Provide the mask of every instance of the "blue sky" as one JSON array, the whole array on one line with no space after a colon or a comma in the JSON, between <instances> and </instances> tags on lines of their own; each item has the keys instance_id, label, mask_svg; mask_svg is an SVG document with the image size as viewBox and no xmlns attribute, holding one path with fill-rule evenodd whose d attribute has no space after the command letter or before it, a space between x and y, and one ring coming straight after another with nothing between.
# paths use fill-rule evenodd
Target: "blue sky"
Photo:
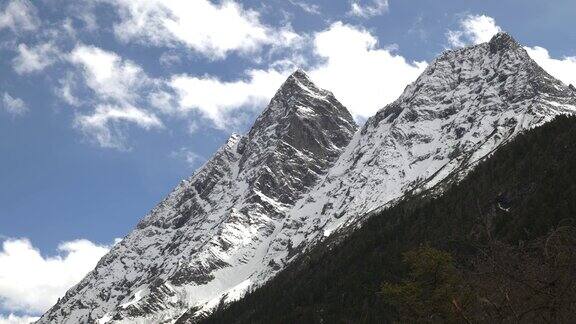
<instances>
[{"instance_id":1,"label":"blue sky","mask_svg":"<svg viewBox=\"0 0 576 324\"><path fill-rule=\"evenodd\" d=\"M233 132L245 132L287 75L298 66L309 72L312 79L335 94L350 110L360 123L393 99L443 50L485 41L500 29L511 33L546 70L567 83L576 83L576 2L569 0L552 1L376 0L359 1L249 0L245 1L111 0L0 0L0 215L0 270L0 285L0 324L11 313L21 316L39 314L88 271L116 239L122 237L182 179L191 175ZM27 287L14 287L23 266L33 264L46 271ZM45 289L47 298L36 300L31 292ZM62 274L57 280L46 274Z\"/></svg>"}]
</instances>

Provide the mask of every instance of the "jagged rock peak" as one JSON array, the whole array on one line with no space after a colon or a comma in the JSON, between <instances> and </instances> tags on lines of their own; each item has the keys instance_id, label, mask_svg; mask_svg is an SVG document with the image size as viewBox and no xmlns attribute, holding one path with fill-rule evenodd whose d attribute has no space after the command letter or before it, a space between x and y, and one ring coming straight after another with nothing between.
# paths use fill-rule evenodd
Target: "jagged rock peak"
<instances>
[{"instance_id":1,"label":"jagged rock peak","mask_svg":"<svg viewBox=\"0 0 576 324\"><path fill-rule=\"evenodd\" d=\"M299 68L291 74L286 80L277 92L276 96L280 95L285 96L302 95L309 96L321 97L334 96L330 91L319 88L302 69Z\"/></svg>"},{"instance_id":2,"label":"jagged rock peak","mask_svg":"<svg viewBox=\"0 0 576 324\"><path fill-rule=\"evenodd\" d=\"M522 47L512 36L505 32L499 32L490 39L489 44L491 53L497 53L495 52L511 49L517 49Z\"/></svg>"},{"instance_id":3,"label":"jagged rock peak","mask_svg":"<svg viewBox=\"0 0 576 324\"><path fill-rule=\"evenodd\" d=\"M300 68L298 68L290 75L289 79L304 80L308 81L310 80L308 76L304 70Z\"/></svg>"},{"instance_id":4,"label":"jagged rock peak","mask_svg":"<svg viewBox=\"0 0 576 324\"><path fill-rule=\"evenodd\" d=\"M281 86L272 99L267 107L258 118L247 136L251 138L257 133L264 130L268 132L270 127L275 127L279 124L286 126L289 124L293 124L298 120L323 120L323 126L329 119L333 125L341 125L349 132L353 132L357 127L350 113L334 96L331 92L320 88L314 84L303 70L298 69L291 74Z\"/></svg>"},{"instance_id":5,"label":"jagged rock peak","mask_svg":"<svg viewBox=\"0 0 576 324\"><path fill-rule=\"evenodd\" d=\"M512 36L505 32L498 32L487 42L459 48L449 49L445 51L431 62L425 72L420 76L429 74L431 71L435 70L437 65L444 64L444 61L452 61L455 63L463 59L476 59L479 51L484 52L492 57L499 55L509 54L513 53L525 61L530 60L528 53L523 48Z\"/></svg>"}]
</instances>

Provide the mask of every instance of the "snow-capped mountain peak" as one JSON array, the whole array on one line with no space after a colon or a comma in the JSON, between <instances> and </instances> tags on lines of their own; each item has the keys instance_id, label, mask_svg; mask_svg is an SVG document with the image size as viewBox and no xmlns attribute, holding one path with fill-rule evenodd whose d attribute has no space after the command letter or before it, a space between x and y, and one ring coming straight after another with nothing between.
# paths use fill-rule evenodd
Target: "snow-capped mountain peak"
<instances>
[{"instance_id":1,"label":"snow-capped mountain peak","mask_svg":"<svg viewBox=\"0 0 576 324\"><path fill-rule=\"evenodd\" d=\"M190 308L208 309L224 299L236 298L255 282L255 274L276 272L282 265L264 262L263 258L270 248L269 244L283 226L287 213L296 201L308 191L336 160L355 132L357 128L349 112L330 93L315 86L302 70L298 70L287 79L246 135L233 134L214 156L191 177L185 180L138 224L137 228L112 249L99 263L97 267L40 319L40 323L119 322L159 323L171 322Z\"/></svg>"},{"instance_id":2,"label":"snow-capped mountain peak","mask_svg":"<svg viewBox=\"0 0 576 324\"><path fill-rule=\"evenodd\" d=\"M542 124L557 115L576 112L576 95L570 88L548 74L532 60L524 49L507 33L498 33L487 43L445 52L432 62L415 82L408 86L401 96L369 119L353 139L334 166L310 193L296 204L294 211L300 217L306 214L306 222L311 226L299 228L297 233L285 234L293 237L300 234L309 237L313 231L322 230L317 236L328 234L349 224L356 223L370 213L393 203L407 193L431 189L440 192L446 184L462 178L482 159L522 131Z\"/></svg>"},{"instance_id":3,"label":"snow-capped mountain peak","mask_svg":"<svg viewBox=\"0 0 576 324\"><path fill-rule=\"evenodd\" d=\"M480 161L521 132L550 120L556 115L576 112L576 92L544 71L510 35L500 32L487 43L445 52L431 63L417 80L406 88L403 94L368 120L359 131L350 114L330 93L315 86L303 71L297 70L283 84L246 135L233 135L201 169L182 183L138 224L137 228L100 261L97 267L40 319L40 323L116 322L171 323L186 311L192 317L219 304L239 297L250 288L263 284L295 257L335 231L351 229L374 211L392 204L406 194L430 189L440 193L447 184L462 178Z\"/></svg>"}]
</instances>

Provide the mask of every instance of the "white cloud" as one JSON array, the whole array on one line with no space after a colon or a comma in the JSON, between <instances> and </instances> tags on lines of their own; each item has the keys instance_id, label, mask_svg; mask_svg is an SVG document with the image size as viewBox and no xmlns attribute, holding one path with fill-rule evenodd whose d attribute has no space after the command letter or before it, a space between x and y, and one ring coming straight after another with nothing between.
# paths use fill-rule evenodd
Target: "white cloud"
<instances>
[{"instance_id":1,"label":"white cloud","mask_svg":"<svg viewBox=\"0 0 576 324\"><path fill-rule=\"evenodd\" d=\"M24 101L20 98L12 97L9 93L5 92L2 97L2 102L5 110L9 113L14 116L17 116L25 114L28 110L28 108Z\"/></svg>"},{"instance_id":2,"label":"white cloud","mask_svg":"<svg viewBox=\"0 0 576 324\"><path fill-rule=\"evenodd\" d=\"M180 64L182 60L181 59L180 55L174 52L165 52L160 56L159 61L160 64L166 67L170 67L177 64Z\"/></svg>"},{"instance_id":3,"label":"white cloud","mask_svg":"<svg viewBox=\"0 0 576 324\"><path fill-rule=\"evenodd\" d=\"M26 316L20 316L12 314L10 314L6 316L0 314L0 324L28 324L36 322L39 318L40 317Z\"/></svg>"},{"instance_id":4,"label":"white cloud","mask_svg":"<svg viewBox=\"0 0 576 324\"><path fill-rule=\"evenodd\" d=\"M93 46L79 45L70 54L70 61L81 68L82 74L86 84L93 92L95 96L94 110L92 114L76 116L75 125L88 135L92 136L101 147L125 149L125 138L120 123L133 124L145 129L162 128L163 124L155 114L141 107L147 104L143 92L155 88L157 82L149 78L139 66L128 60L124 60L116 54ZM66 93L68 83L64 82L61 95L64 99L75 97L70 93Z\"/></svg>"},{"instance_id":5,"label":"white cloud","mask_svg":"<svg viewBox=\"0 0 576 324\"><path fill-rule=\"evenodd\" d=\"M193 120L193 121L190 122L187 129L189 134L194 134L200 129L200 125L198 121Z\"/></svg>"},{"instance_id":6,"label":"white cloud","mask_svg":"<svg viewBox=\"0 0 576 324\"><path fill-rule=\"evenodd\" d=\"M244 107L255 109L259 109L264 106L287 77L292 70L279 70L272 68L266 70L250 70L246 72L246 79L228 82L210 76L198 77L186 75L179 75L172 78L170 84L177 94L180 112L186 112L197 109L205 117L212 121L217 128L224 128L235 125L237 121L231 113L237 113L239 108Z\"/></svg>"},{"instance_id":7,"label":"white cloud","mask_svg":"<svg viewBox=\"0 0 576 324\"><path fill-rule=\"evenodd\" d=\"M0 309L31 314L39 314L45 311L56 302L58 298L63 296L66 291L81 280L88 272L94 268L97 262L111 247L94 244L87 240L78 240L61 243L58 247L58 254L54 256L43 256L37 248L33 247L28 239L9 239L4 241L0 253Z\"/></svg>"},{"instance_id":8,"label":"white cloud","mask_svg":"<svg viewBox=\"0 0 576 324\"><path fill-rule=\"evenodd\" d=\"M472 44L478 44L488 42L494 35L502 30L499 26L496 25L494 18L484 15L469 15L460 21L461 30L449 30L447 34L449 44L454 47L461 47Z\"/></svg>"},{"instance_id":9,"label":"white cloud","mask_svg":"<svg viewBox=\"0 0 576 324\"><path fill-rule=\"evenodd\" d=\"M149 94L149 101L152 106L160 111L165 114L175 116L173 115L178 115L178 105L173 94L169 92L160 90L161 91L156 91Z\"/></svg>"},{"instance_id":10,"label":"white cloud","mask_svg":"<svg viewBox=\"0 0 576 324\"><path fill-rule=\"evenodd\" d=\"M537 46L532 47L524 47L532 59L538 63L543 69L560 80L567 84L572 84L576 86L576 56L568 57L564 57L560 59L556 59L551 57L547 49Z\"/></svg>"},{"instance_id":11,"label":"white cloud","mask_svg":"<svg viewBox=\"0 0 576 324\"><path fill-rule=\"evenodd\" d=\"M182 148L179 150L171 153L171 157L185 161L190 167L194 168L198 167L200 163L202 163L205 159L205 158L198 154L192 151L187 148Z\"/></svg>"},{"instance_id":12,"label":"white cloud","mask_svg":"<svg viewBox=\"0 0 576 324\"><path fill-rule=\"evenodd\" d=\"M387 0L369 0L370 4L362 4L360 0L354 0L351 5L349 13L351 15L360 17L365 18L369 18L375 16L380 15L384 13L388 10L389 5Z\"/></svg>"},{"instance_id":13,"label":"white cloud","mask_svg":"<svg viewBox=\"0 0 576 324\"><path fill-rule=\"evenodd\" d=\"M65 77L58 81L60 87L55 87L54 90L55 94L67 104L73 106L78 106L81 104L81 100L76 96L74 94L74 90L76 87L76 82L78 82L73 73L67 73Z\"/></svg>"},{"instance_id":14,"label":"white cloud","mask_svg":"<svg viewBox=\"0 0 576 324\"><path fill-rule=\"evenodd\" d=\"M6 2L6 6L3 7L0 12L0 30L7 28L14 32L27 31L31 31L36 29L38 25L37 10L30 1L24 0L14 0Z\"/></svg>"},{"instance_id":15,"label":"white cloud","mask_svg":"<svg viewBox=\"0 0 576 324\"><path fill-rule=\"evenodd\" d=\"M402 56L395 54L391 48L378 48L376 38L365 30L337 22L324 31L315 34L311 41L316 54L323 60L321 64L309 67L308 72L312 80L322 87L331 90L340 101L359 119L370 117L382 107L396 99L402 92L406 85L415 80L425 67L426 62L407 62ZM247 70L245 79L233 81L224 81L212 76L197 77L186 75L175 76L169 83L177 94L179 112L199 111L214 123L216 127L224 129L234 125L237 121L234 117L240 107L259 109L266 105L277 89L294 69L294 65L284 62L266 70Z\"/></svg>"},{"instance_id":16,"label":"white cloud","mask_svg":"<svg viewBox=\"0 0 576 324\"><path fill-rule=\"evenodd\" d=\"M41 71L55 62L59 53L56 47L50 43L44 43L33 47L29 47L25 44L20 44L18 47L18 54L13 61L14 70L19 74L23 74Z\"/></svg>"},{"instance_id":17,"label":"white cloud","mask_svg":"<svg viewBox=\"0 0 576 324\"><path fill-rule=\"evenodd\" d=\"M117 8L121 19L120 23L115 26L115 32L118 38L124 41L133 41L160 46L173 46L177 44L184 45L213 59L224 58L230 51L237 51L241 53L251 53L260 49L263 45L285 43L290 40L285 37L290 36L285 29L277 30L264 25L260 21L257 12L245 9L233 1L223 1L220 5L207 0L184 1L178 0L121 0L117 1L101 0L110 3Z\"/></svg>"},{"instance_id":18,"label":"white cloud","mask_svg":"<svg viewBox=\"0 0 576 324\"><path fill-rule=\"evenodd\" d=\"M138 93L134 90L142 87L151 82L147 76L139 66L128 60L124 60L115 53L106 51L94 46L79 45L70 54L70 61L82 68L87 85L93 90L96 95L105 100L128 101L134 100Z\"/></svg>"},{"instance_id":19,"label":"white cloud","mask_svg":"<svg viewBox=\"0 0 576 324\"><path fill-rule=\"evenodd\" d=\"M426 62L409 62L399 54L395 54L392 48L379 48L377 40L370 32L356 27L337 22L324 31L317 33L314 38L314 45L316 53L325 59L325 63L309 71L310 76L319 86L331 90L340 101L357 117L366 118L371 116L384 106L397 98L408 84L416 79L426 67Z\"/></svg>"},{"instance_id":20,"label":"white cloud","mask_svg":"<svg viewBox=\"0 0 576 324\"><path fill-rule=\"evenodd\" d=\"M293 5L298 7L304 11L310 14L320 15L321 11L320 6L314 4L310 4L304 1L294 0L289 0L289 2Z\"/></svg>"},{"instance_id":21,"label":"white cloud","mask_svg":"<svg viewBox=\"0 0 576 324\"><path fill-rule=\"evenodd\" d=\"M147 130L154 128L162 128L163 124L160 119L153 114L129 105L122 106L108 105L98 105L93 113L89 115L81 115L76 118L75 125L88 135L93 137L102 147L107 148L125 149L125 137L120 125L119 127L118 122L132 123Z\"/></svg>"},{"instance_id":22,"label":"white cloud","mask_svg":"<svg viewBox=\"0 0 576 324\"><path fill-rule=\"evenodd\" d=\"M102 17L99 11L102 0L77 0L73 1L66 1L59 3L52 0L53 7L57 7L64 11L67 17L62 22L62 29L71 36L80 36L83 34L97 33L101 27L105 27L99 25L98 17Z\"/></svg>"}]
</instances>

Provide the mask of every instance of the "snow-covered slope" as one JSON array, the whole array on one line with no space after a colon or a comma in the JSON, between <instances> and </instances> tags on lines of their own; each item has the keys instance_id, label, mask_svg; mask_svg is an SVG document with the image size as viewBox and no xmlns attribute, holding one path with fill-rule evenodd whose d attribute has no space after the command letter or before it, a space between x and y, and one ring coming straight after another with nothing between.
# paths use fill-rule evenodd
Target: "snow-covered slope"
<instances>
[{"instance_id":1,"label":"snow-covered slope","mask_svg":"<svg viewBox=\"0 0 576 324\"><path fill-rule=\"evenodd\" d=\"M154 323L171 322L186 310L195 313L217 305L223 297L228 300L240 297L248 288L264 283L300 253L334 231L359 222L370 212L391 203L406 193L432 188L442 189L442 184L462 178L479 161L523 130L540 125L558 114L576 112L576 92L543 71L509 35L500 32L489 43L446 52L433 62L413 84L409 85L399 99L382 109L358 131L348 112L329 92L316 88L300 70L294 73L281 88L247 135L233 136L195 176L183 182L139 224L137 228L99 262L97 267L42 318L39 322L74 323L85 321Z\"/></svg>"},{"instance_id":2,"label":"snow-covered slope","mask_svg":"<svg viewBox=\"0 0 576 324\"><path fill-rule=\"evenodd\" d=\"M371 117L357 133L335 164L307 195L303 196L289 212L282 228L271 243L272 250L265 257L266 262L286 264L294 257L292 251L304 251L335 231L352 229L373 212L390 205L407 193L414 193L428 189L440 193L447 183L461 179L482 159L522 131L542 124L559 114L576 113L576 91L552 77L536 64L516 41L506 33L498 33L490 42L466 48L448 51L435 60L414 83L408 86L400 97ZM262 273L259 278L260 283L268 279L269 273ZM281 247L291 246L290 252Z\"/></svg>"},{"instance_id":3,"label":"snow-covered slope","mask_svg":"<svg viewBox=\"0 0 576 324\"><path fill-rule=\"evenodd\" d=\"M466 48L448 51L432 62L418 79L406 88L401 96L369 119L355 136L335 165L310 193L298 202L291 213L293 219L302 219L307 225L278 234L277 238L305 238L310 242L313 235L326 235L348 224L357 223L365 216L408 194L431 188L439 192L445 184L462 178L482 159L522 131L542 124L559 114L576 112L576 91L549 75L532 60L524 49L507 33L498 33L490 42Z\"/></svg>"},{"instance_id":4,"label":"snow-covered slope","mask_svg":"<svg viewBox=\"0 0 576 324\"><path fill-rule=\"evenodd\" d=\"M287 79L246 136L233 135L201 169L189 179L185 180L138 224L136 229L119 243L100 261L95 269L41 318L40 323L128 322L145 323L170 322L191 307L210 307L218 304L222 297L235 298L253 283L251 275L255 273L275 273L283 264L263 263L263 258L270 250L270 242L278 232L287 212L302 195L306 193L337 159L358 128L349 113L330 92L317 88L300 69Z\"/></svg>"},{"instance_id":5,"label":"snow-covered slope","mask_svg":"<svg viewBox=\"0 0 576 324\"><path fill-rule=\"evenodd\" d=\"M303 196L288 213L281 228L270 244L271 248L264 258L266 263L287 264L299 252L304 251L336 231L354 229L370 213L393 203L407 193L413 193L427 189L440 193L446 184L463 178L478 162L522 131L542 124L559 114L576 112L576 91L556 80L539 67L519 44L507 34L501 32L488 43L462 49L447 51L434 61L413 84L409 85L398 99L381 110L360 129L335 164L307 195ZM265 282L270 276L270 272L259 272L256 282Z\"/></svg>"}]
</instances>

